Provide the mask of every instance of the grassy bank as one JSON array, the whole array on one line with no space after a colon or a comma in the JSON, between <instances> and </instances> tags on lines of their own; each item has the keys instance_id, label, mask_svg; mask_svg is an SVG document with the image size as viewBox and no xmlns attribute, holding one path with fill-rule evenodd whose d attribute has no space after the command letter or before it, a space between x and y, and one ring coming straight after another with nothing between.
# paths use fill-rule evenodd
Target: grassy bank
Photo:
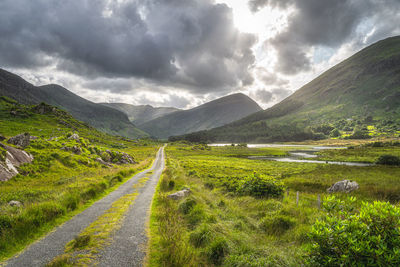
<instances>
[{"instance_id":1,"label":"grassy bank","mask_svg":"<svg viewBox=\"0 0 400 267\"><path fill-rule=\"evenodd\" d=\"M150 229L151 234L150 255L148 262L150 266L296 266L305 264L311 243L309 235L316 220L326 215L324 211L318 203L318 195L325 201L328 197L326 191L333 183L345 179L356 180L361 188L349 195L356 197L356 206L360 206L363 201L383 200L395 203L399 202L400 188L399 183L400 167L380 166L360 167L251 160L241 157L248 154L267 155L277 155L276 149L263 149L256 152L251 149L231 147L216 147L199 150L194 145L169 145L166 150L168 159L167 168L158 187L153 205ZM169 199L166 195L186 187L192 190L190 197L177 201ZM366 147L370 152L370 157L375 159L381 153L375 153L373 147ZM348 194L337 194L338 199L347 199ZM282 193L278 190L281 184L285 187ZM299 203L296 205L297 191L299 192ZM346 150L349 158L353 151ZM391 151L396 151L395 147L387 147Z\"/></svg>"},{"instance_id":2,"label":"grassy bank","mask_svg":"<svg viewBox=\"0 0 400 267\"><path fill-rule=\"evenodd\" d=\"M76 120L67 113L56 108L43 104L35 106L28 106L20 105L11 99L0 97L0 134L7 139L15 135L28 132L35 137L24 150L34 156L33 164L24 164L18 168L19 174L8 181L0 182L0 261L4 260L22 249L28 244L32 242L72 216L87 207L95 201L113 190L136 173L150 166L158 148L158 144L148 140L138 141L104 134L85 124ZM129 156L133 161L127 165L123 158ZM13 207L8 203L14 200L21 204ZM99 162L98 158L107 161L107 165Z\"/></svg>"}]
</instances>

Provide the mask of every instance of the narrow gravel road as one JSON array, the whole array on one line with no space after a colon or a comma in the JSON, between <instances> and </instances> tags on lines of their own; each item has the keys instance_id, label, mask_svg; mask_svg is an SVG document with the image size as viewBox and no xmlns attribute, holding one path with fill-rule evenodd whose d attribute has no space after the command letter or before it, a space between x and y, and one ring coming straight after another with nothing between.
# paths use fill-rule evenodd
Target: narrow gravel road
<instances>
[{"instance_id":1,"label":"narrow gravel road","mask_svg":"<svg viewBox=\"0 0 400 267\"><path fill-rule=\"evenodd\" d=\"M146 232L146 225L150 216L150 207L157 183L165 165L163 151L161 151L161 160L157 162L153 173L144 187L139 192L134 204L128 212L123 222L122 226L117 232L113 238L113 243L101 254L99 266L110 267L115 267L142 266L145 255L145 251L148 239Z\"/></svg>"},{"instance_id":2,"label":"narrow gravel road","mask_svg":"<svg viewBox=\"0 0 400 267\"><path fill-rule=\"evenodd\" d=\"M147 241L145 229L145 225L148 219L151 201L159 178L164 168L164 153L163 148L160 148L152 167L139 173L123 184L117 189L68 221L40 240L32 244L21 253L7 261L5 266L27 267L34 266L44 266L54 258L64 252L64 246L106 211L110 208L113 202L127 194L132 193L132 186L152 171L153 172L146 184L140 191L134 204L128 212L121 229L117 232L113 243L104 253L101 258L100 265L105 266L140 266L144 258L145 254L143 249Z\"/></svg>"}]
</instances>

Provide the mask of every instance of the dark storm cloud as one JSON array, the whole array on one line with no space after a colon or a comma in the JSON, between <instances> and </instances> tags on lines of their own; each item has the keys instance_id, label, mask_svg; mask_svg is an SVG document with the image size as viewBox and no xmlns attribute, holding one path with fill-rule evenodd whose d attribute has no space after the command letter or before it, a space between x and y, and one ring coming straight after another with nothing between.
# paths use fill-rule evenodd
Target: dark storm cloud
<instances>
[{"instance_id":1,"label":"dark storm cloud","mask_svg":"<svg viewBox=\"0 0 400 267\"><path fill-rule=\"evenodd\" d=\"M357 45L356 49L365 44L364 39L367 32L375 27L375 33L369 37L367 44L374 42L381 38L387 37L399 30L400 26L398 22L400 18L399 12L400 6L400 1L396 0L337 0L333 1L323 0L292 0L282 2L277 0L251 0L249 4L250 9L255 12L264 6L268 5L274 7L284 8L289 6L294 7L294 13L288 18L288 27L272 39L267 41L267 48L270 44L276 49L278 56L277 70L287 74L293 74L310 69L312 63L308 53L311 47L319 46L333 48L337 48L347 42L352 41ZM366 32L361 33L357 31L362 24L370 25Z\"/></svg>"},{"instance_id":2,"label":"dark storm cloud","mask_svg":"<svg viewBox=\"0 0 400 267\"><path fill-rule=\"evenodd\" d=\"M257 69L256 67L256 72L257 78L261 81L266 85L270 86L272 85L276 85L281 86L290 84L289 83L289 81L281 78L275 73L270 72L264 68L260 67L258 67Z\"/></svg>"},{"instance_id":3,"label":"dark storm cloud","mask_svg":"<svg viewBox=\"0 0 400 267\"><path fill-rule=\"evenodd\" d=\"M126 1L122 2L103 0L93 1L31 0L2 0L0 4L0 64L5 67L20 68L37 68L56 64L58 69L85 77L95 78L100 76L113 77L130 77L145 78L162 83L179 84L193 87L195 91L206 91L210 88L232 86L252 83L252 78L248 71L255 59L250 47L256 42L255 36L238 32L233 26L232 11L226 5L216 4L210 0L170 0Z\"/></svg>"},{"instance_id":4,"label":"dark storm cloud","mask_svg":"<svg viewBox=\"0 0 400 267\"><path fill-rule=\"evenodd\" d=\"M290 4L292 3L292 0L250 0L249 3L250 10L253 12L257 12L258 11L267 5L272 7L285 8Z\"/></svg>"},{"instance_id":5,"label":"dark storm cloud","mask_svg":"<svg viewBox=\"0 0 400 267\"><path fill-rule=\"evenodd\" d=\"M282 100L291 94L292 92L286 88L278 87L280 88L268 89L260 89L254 92L252 95L255 101L265 104L276 103Z\"/></svg>"}]
</instances>

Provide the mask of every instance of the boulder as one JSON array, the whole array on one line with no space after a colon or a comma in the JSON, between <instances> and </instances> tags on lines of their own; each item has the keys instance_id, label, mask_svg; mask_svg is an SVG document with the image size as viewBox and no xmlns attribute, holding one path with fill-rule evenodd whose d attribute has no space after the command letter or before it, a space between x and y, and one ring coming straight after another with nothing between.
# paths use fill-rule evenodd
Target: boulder
<instances>
[{"instance_id":1,"label":"boulder","mask_svg":"<svg viewBox=\"0 0 400 267\"><path fill-rule=\"evenodd\" d=\"M334 184L329 188L327 190L328 193L343 192L349 193L350 192L359 189L359 186L357 182L348 180L342 180L344 181L340 181Z\"/></svg>"},{"instance_id":2,"label":"boulder","mask_svg":"<svg viewBox=\"0 0 400 267\"><path fill-rule=\"evenodd\" d=\"M96 161L99 163L108 167L112 167L112 164L109 163L105 161L101 158L99 157L100 158L96 158Z\"/></svg>"},{"instance_id":3,"label":"boulder","mask_svg":"<svg viewBox=\"0 0 400 267\"><path fill-rule=\"evenodd\" d=\"M21 207L22 205L22 203L20 201L12 200L7 204L10 206Z\"/></svg>"},{"instance_id":4,"label":"boulder","mask_svg":"<svg viewBox=\"0 0 400 267\"><path fill-rule=\"evenodd\" d=\"M30 134L28 133L24 133L10 138L7 142L10 144L12 144L23 148L27 147L30 143Z\"/></svg>"},{"instance_id":5,"label":"boulder","mask_svg":"<svg viewBox=\"0 0 400 267\"><path fill-rule=\"evenodd\" d=\"M191 191L191 190L187 188L182 190L169 195L167 197L172 199L177 200L181 199L189 195Z\"/></svg>"},{"instance_id":6,"label":"boulder","mask_svg":"<svg viewBox=\"0 0 400 267\"><path fill-rule=\"evenodd\" d=\"M4 141L6 138L2 135L0 133L0 141Z\"/></svg>"},{"instance_id":7,"label":"boulder","mask_svg":"<svg viewBox=\"0 0 400 267\"><path fill-rule=\"evenodd\" d=\"M80 141L80 138L78 134L75 133L71 135L68 139L73 140Z\"/></svg>"},{"instance_id":8,"label":"boulder","mask_svg":"<svg viewBox=\"0 0 400 267\"><path fill-rule=\"evenodd\" d=\"M13 147L7 146L1 143L0 142L0 147L1 147L5 150L6 150L5 158L3 162L0 162L0 181L6 181L10 179L19 173L17 169L17 167L18 167L25 163L30 163L34 160L33 156L22 150Z\"/></svg>"},{"instance_id":9,"label":"boulder","mask_svg":"<svg viewBox=\"0 0 400 267\"><path fill-rule=\"evenodd\" d=\"M123 151L120 162L122 164L132 164L136 163L134 159L128 154L124 152Z\"/></svg>"}]
</instances>

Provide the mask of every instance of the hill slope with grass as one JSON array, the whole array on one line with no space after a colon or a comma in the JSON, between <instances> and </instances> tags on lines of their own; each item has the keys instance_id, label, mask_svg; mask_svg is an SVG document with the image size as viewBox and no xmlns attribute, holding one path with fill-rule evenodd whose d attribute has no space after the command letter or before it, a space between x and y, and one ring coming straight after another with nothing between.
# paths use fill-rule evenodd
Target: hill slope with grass
<instances>
[{"instance_id":1,"label":"hill slope with grass","mask_svg":"<svg viewBox=\"0 0 400 267\"><path fill-rule=\"evenodd\" d=\"M65 110L77 119L83 121L104 132L115 135L119 135L132 138L143 137L148 135L133 125L125 114L115 109L94 103L76 95L68 90L58 85L53 84L37 87L27 82L20 77L4 70L0 69L0 95L6 96L10 98L14 99L23 104L38 104L42 102L53 105Z\"/></svg>"},{"instance_id":2,"label":"hill slope with grass","mask_svg":"<svg viewBox=\"0 0 400 267\"><path fill-rule=\"evenodd\" d=\"M66 220L75 213L85 208L91 202L103 196L124 182L135 173L148 167L151 163L157 150L157 144L147 140L133 140L118 136L114 136L101 132L85 123L77 120L66 112L55 107L43 103L36 105L22 105L10 98L0 96L0 167L11 164L6 160L11 156L3 149L12 150L23 149L25 154L33 155L33 162L17 166L15 175L6 179L0 179L0 265L4 265L3 260L13 255L35 240ZM29 138L22 148L13 142L9 143L12 137L22 133Z\"/></svg>"},{"instance_id":3,"label":"hill slope with grass","mask_svg":"<svg viewBox=\"0 0 400 267\"><path fill-rule=\"evenodd\" d=\"M173 107L154 107L150 105L134 105L123 103L100 103L103 105L116 109L125 113L128 117L131 122L138 126L149 121L174 112L180 110Z\"/></svg>"},{"instance_id":4,"label":"hill slope with grass","mask_svg":"<svg viewBox=\"0 0 400 267\"><path fill-rule=\"evenodd\" d=\"M260 106L253 100L244 94L240 93L226 96L199 106L192 109L179 111L166 115L143 124L139 127L150 134L159 138L168 138L169 136L183 134L212 128L224 125L258 111L262 110Z\"/></svg>"},{"instance_id":5,"label":"hill slope with grass","mask_svg":"<svg viewBox=\"0 0 400 267\"><path fill-rule=\"evenodd\" d=\"M356 137L365 138L376 135L387 135L398 136L400 131L400 35L380 41L364 49L330 69L298 90L293 94L281 102L268 109L249 116L222 127L189 135L173 138L174 139L186 139L194 141L263 142L274 141L297 141L309 139L322 139L330 136L337 137Z\"/></svg>"}]
</instances>

